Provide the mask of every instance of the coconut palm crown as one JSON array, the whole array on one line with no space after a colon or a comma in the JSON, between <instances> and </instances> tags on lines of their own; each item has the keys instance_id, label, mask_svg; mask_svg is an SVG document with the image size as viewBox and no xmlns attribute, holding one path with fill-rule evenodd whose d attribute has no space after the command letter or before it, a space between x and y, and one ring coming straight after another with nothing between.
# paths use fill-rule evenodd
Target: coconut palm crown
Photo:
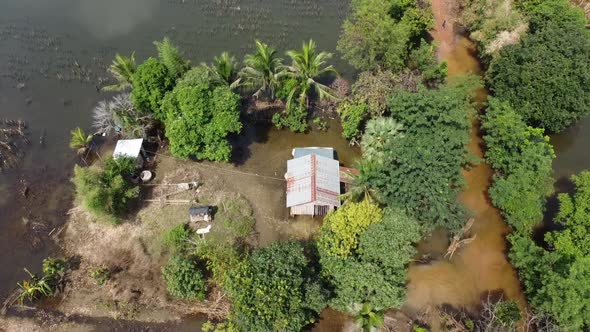
<instances>
[{"instance_id":1,"label":"coconut palm crown","mask_svg":"<svg viewBox=\"0 0 590 332\"><path fill-rule=\"evenodd\" d=\"M327 99L337 99L336 94L331 88L317 81L318 77L324 74L331 73L338 74L332 65L327 65L327 61L332 57L332 54L327 52L316 52L316 45L313 40L309 40L309 42L302 45L301 51L292 50L285 53L291 58L292 63L287 69L290 77L295 78L299 83L291 92L288 99L288 104L290 104L294 96L298 94L301 101L306 101L306 104L309 108L309 94L313 91L320 100Z\"/></svg>"},{"instance_id":2,"label":"coconut palm crown","mask_svg":"<svg viewBox=\"0 0 590 332\"><path fill-rule=\"evenodd\" d=\"M132 77L136 70L135 56L135 52L133 52L130 57L123 56L119 54L116 54L114 59L108 70L108 71L118 83L103 87L103 90L108 91L121 91L126 90L132 88Z\"/></svg>"},{"instance_id":3,"label":"coconut palm crown","mask_svg":"<svg viewBox=\"0 0 590 332\"><path fill-rule=\"evenodd\" d=\"M277 50L262 42L256 39L256 53L246 55L244 61L245 67L241 70L240 75L243 79L246 86L256 90L253 96L258 97L263 93L267 93L273 101L275 98L275 92L278 88L281 75L285 72L285 68L282 63L282 59L278 55Z\"/></svg>"}]
</instances>

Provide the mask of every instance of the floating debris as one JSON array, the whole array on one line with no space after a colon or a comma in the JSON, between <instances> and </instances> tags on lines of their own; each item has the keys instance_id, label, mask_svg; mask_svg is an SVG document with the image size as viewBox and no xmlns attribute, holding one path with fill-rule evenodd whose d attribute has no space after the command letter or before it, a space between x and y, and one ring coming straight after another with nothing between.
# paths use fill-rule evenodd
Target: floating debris
<instances>
[{"instance_id":1,"label":"floating debris","mask_svg":"<svg viewBox=\"0 0 590 332\"><path fill-rule=\"evenodd\" d=\"M27 125L25 121L8 119L0 119L0 171L6 169L15 167L18 164L22 157L22 146L30 144L27 131Z\"/></svg>"}]
</instances>

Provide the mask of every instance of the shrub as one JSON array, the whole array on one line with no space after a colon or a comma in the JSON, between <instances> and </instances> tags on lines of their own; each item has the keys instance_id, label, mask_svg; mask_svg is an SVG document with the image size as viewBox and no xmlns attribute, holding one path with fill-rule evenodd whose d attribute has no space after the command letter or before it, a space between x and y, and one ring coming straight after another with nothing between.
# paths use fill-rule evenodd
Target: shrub
<instances>
[{"instance_id":1,"label":"shrub","mask_svg":"<svg viewBox=\"0 0 590 332\"><path fill-rule=\"evenodd\" d=\"M195 261L188 257L175 255L170 258L170 259L167 265L163 267L162 272L169 294L180 299L191 300L201 300L205 299L206 293L206 285L205 280Z\"/></svg>"},{"instance_id":2,"label":"shrub","mask_svg":"<svg viewBox=\"0 0 590 332\"><path fill-rule=\"evenodd\" d=\"M166 233L164 234L163 241L165 245L173 250L173 252L182 253L186 251L190 237L191 237L191 233L186 224L179 224L171 229Z\"/></svg>"},{"instance_id":3,"label":"shrub","mask_svg":"<svg viewBox=\"0 0 590 332\"><path fill-rule=\"evenodd\" d=\"M101 286L105 284L110 278L110 272L107 268L103 267L97 267L91 271L91 276L95 281L97 285Z\"/></svg>"},{"instance_id":4,"label":"shrub","mask_svg":"<svg viewBox=\"0 0 590 332\"><path fill-rule=\"evenodd\" d=\"M309 125L307 120L308 116L308 112L304 106L297 102L293 102L284 112L274 114L272 120L273 123L278 129L287 128L294 132L304 132L309 129Z\"/></svg>"},{"instance_id":5,"label":"shrub","mask_svg":"<svg viewBox=\"0 0 590 332\"><path fill-rule=\"evenodd\" d=\"M119 223L121 215L127 210L128 203L139 196L139 188L131 183L129 179L135 170L135 160L131 158L123 158L115 160L111 157L104 160L102 169L94 168L82 168L75 165L73 181L76 187L76 193L78 198L86 209L97 217L105 217L113 223Z\"/></svg>"}]
</instances>

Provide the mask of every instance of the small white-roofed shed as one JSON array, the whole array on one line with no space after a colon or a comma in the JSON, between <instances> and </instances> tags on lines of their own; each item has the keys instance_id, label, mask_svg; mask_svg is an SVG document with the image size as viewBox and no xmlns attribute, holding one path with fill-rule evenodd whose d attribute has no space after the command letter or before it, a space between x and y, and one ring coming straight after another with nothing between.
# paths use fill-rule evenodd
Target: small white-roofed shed
<instances>
[{"instance_id":1,"label":"small white-roofed shed","mask_svg":"<svg viewBox=\"0 0 590 332\"><path fill-rule=\"evenodd\" d=\"M113 157L115 160L121 158L130 158L135 159L139 167L143 166L144 159L143 154L143 139L127 139L125 140L119 140L116 145L115 149L113 153Z\"/></svg>"}]
</instances>

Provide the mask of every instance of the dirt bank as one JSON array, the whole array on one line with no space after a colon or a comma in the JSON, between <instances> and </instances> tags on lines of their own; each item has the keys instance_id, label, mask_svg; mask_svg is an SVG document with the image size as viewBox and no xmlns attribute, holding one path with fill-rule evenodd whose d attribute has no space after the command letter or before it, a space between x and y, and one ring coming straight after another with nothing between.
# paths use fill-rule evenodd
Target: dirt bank
<instances>
[{"instance_id":1,"label":"dirt bank","mask_svg":"<svg viewBox=\"0 0 590 332\"><path fill-rule=\"evenodd\" d=\"M506 248L505 236L509 231L498 210L493 207L489 199L487 191L491 183L492 171L488 165L482 162L475 167L463 172L468 185L459 198L464 205L474 213L475 220L470 235L475 236L475 240L458 252L449 260L440 261L430 265L413 265L409 271L408 299L405 308L409 311L415 313L429 306L451 305L455 307L472 310L489 295L515 300L523 307L526 303L516 273L505 256ZM468 73L480 74L481 70L475 54L474 45L467 39L457 34L453 5L453 1L443 0L433 0L432 5L436 23L432 36L439 46L438 56L441 61L447 61L449 78ZM478 157L483 157L482 140L479 131L479 123L474 119L469 150ZM447 241L442 238L446 235L441 233L433 236L431 247L440 250L446 250ZM487 96L486 90L479 90L477 94L477 101L481 103Z\"/></svg>"}]
</instances>

